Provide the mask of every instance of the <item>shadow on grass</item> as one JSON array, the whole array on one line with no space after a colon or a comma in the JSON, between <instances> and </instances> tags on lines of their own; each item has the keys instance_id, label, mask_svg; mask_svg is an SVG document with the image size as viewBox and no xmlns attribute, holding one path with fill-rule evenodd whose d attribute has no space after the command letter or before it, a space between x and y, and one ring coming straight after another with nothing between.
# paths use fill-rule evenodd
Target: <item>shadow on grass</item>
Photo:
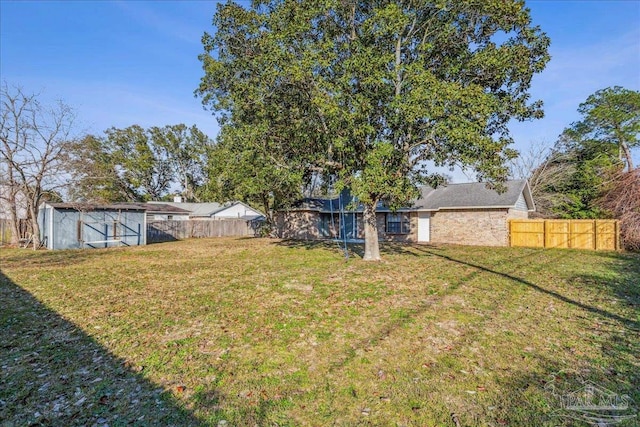
<instances>
[{"instance_id":1,"label":"shadow on grass","mask_svg":"<svg viewBox=\"0 0 640 427\"><path fill-rule=\"evenodd\" d=\"M43 250L35 251L31 249L15 249L10 252L5 253L1 260L3 267L8 268L22 268L32 266L44 267L49 266L68 266L86 260L103 256L106 250L84 249L54 250ZM110 248L106 251L117 250L123 250L119 248Z\"/></svg>"},{"instance_id":2,"label":"shadow on grass","mask_svg":"<svg viewBox=\"0 0 640 427\"><path fill-rule=\"evenodd\" d=\"M344 256L345 244L343 240L307 240L285 239L273 242L273 244L294 249L317 250L322 249L332 251L338 250ZM418 257L426 255L409 250L416 245L409 245L400 243L386 242L380 242L380 252L383 257L386 255L405 255ZM356 257L363 258L364 254L364 243L357 243L347 242L346 246L350 257ZM421 247L434 249L439 247L432 245L421 245Z\"/></svg>"},{"instance_id":3,"label":"shadow on grass","mask_svg":"<svg viewBox=\"0 0 640 427\"><path fill-rule=\"evenodd\" d=\"M585 286L595 291L606 289L615 295L629 305L637 309L640 308L640 254L607 252L609 253L598 253L597 256L607 259L607 265L618 274L619 278L613 279L604 275L592 274L582 274L574 276L571 281L572 286Z\"/></svg>"},{"instance_id":4,"label":"shadow on grass","mask_svg":"<svg viewBox=\"0 0 640 427\"><path fill-rule=\"evenodd\" d=\"M584 414L563 410L566 399L590 384L600 385L603 391L618 396L631 396L632 407L624 413L635 415L640 397L640 376L634 361L640 353L640 343L637 339L640 323L635 319L568 297L558 290L549 289L534 279L519 277L514 272L540 255L542 250L528 251L519 255L511 254L508 263L502 265L503 257L498 257L495 262L484 262L450 255L446 247L427 245L409 245L386 243L381 246L381 254L420 257L435 257L472 269L436 297L426 299L399 318L392 319L366 337L351 344L350 349L340 354L331 365L330 372L342 369L353 361L360 350L369 351L397 330L425 313L445 295L455 292L465 283L485 274L498 276L515 285L521 285L585 312L585 319L602 319L610 323L599 342L601 359L584 359L582 366L564 366L560 360L552 360L542 354L527 355L535 360L536 369L532 371L514 367L513 371L496 379L503 394L495 394L467 413L469 408L449 408L461 413L471 425L481 425L489 419L500 425L530 425L534 413L536 422L557 426L584 425ZM594 295L603 290L620 298L636 312L640 302L640 257L614 253L602 253L596 255L611 261L606 263L610 274L595 275L579 274L568 277L567 286L588 285L593 287L588 295ZM334 249L328 242L284 241L283 246L308 249ZM576 256L575 251L558 251L553 254L553 263ZM635 417L620 425L637 425ZM540 264L539 274L544 274L544 265ZM357 248L363 245L349 245L350 249ZM601 411L599 416L607 415L606 411Z\"/></svg>"},{"instance_id":5,"label":"shadow on grass","mask_svg":"<svg viewBox=\"0 0 640 427\"><path fill-rule=\"evenodd\" d=\"M500 266L486 265L452 256L430 248L412 246L404 249L417 251L476 269L465 280L475 275L486 273L503 277L517 284L521 284L564 303L585 311L585 319L595 319L593 334L597 336L600 355L592 360L584 360L582 366L566 366L557 360L552 360L540 354L531 355L538 368L533 372L516 370L498 381L501 389L509 391L485 402L484 408L493 408L490 413L482 414L486 418L493 418L498 424L513 425L529 425L532 413L539 417L535 421L549 426L608 425L607 420L623 426L638 426L640 395L640 374L637 369L638 354L640 354L640 342L638 338L640 322L633 318L633 312L637 314L640 300L640 256L610 252L589 254L607 259L608 274L576 274L567 279L567 286L588 288L588 295L597 295L603 291L605 295L614 295L619 298L618 303L630 307L631 318L627 318L613 312L581 302L505 271ZM586 411L567 410L564 406L568 400L592 385L599 387L594 399L610 399L614 396L627 400L628 408L607 409L600 408ZM527 258L539 254L537 250L517 257L510 257L511 270L527 262ZM575 254L575 251L560 251L555 254L554 263ZM588 416L601 417L602 424L598 424ZM603 331L597 331L598 323L604 325ZM598 322L598 316L606 322ZM630 417L621 421L623 416Z\"/></svg>"},{"instance_id":6,"label":"shadow on grass","mask_svg":"<svg viewBox=\"0 0 640 427\"><path fill-rule=\"evenodd\" d=\"M424 253L439 257L455 263L475 268L480 271L500 276L515 282L529 287L541 293L545 294L565 303L567 303L603 317L619 322L631 329L635 331L640 331L640 321L625 318L619 315L569 298L555 291L547 289L531 281L516 276L511 273L502 272L493 266L485 266L478 263L455 258L451 256L428 249L422 249ZM611 288L614 293L618 293L621 289L609 280L603 280L598 282L601 286ZM630 276L626 279L624 279L624 283L632 283L633 276ZM525 255L521 258L527 257L532 255ZM622 285L626 288L628 285ZM615 269L617 267L611 266Z\"/></svg>"},{"instance_id":7,"label":"shadow on grass","mask_svg":"<svg viewBox=\"0 0 640 427\"><path fill-rule=\"evenodd\" d=\"M126 365L125 361L115 356L75 325L48 308L0 272L0 365L2 373L0 380L0 426L25 426L56 425L73 426L156 425L197 426L202 424L166 392ZM55 253L54 260L60 261L59 254ZM74 250L73 255L82 255ZM48 259L47 254L38 254Z\"/></svg>"}]
</instances>

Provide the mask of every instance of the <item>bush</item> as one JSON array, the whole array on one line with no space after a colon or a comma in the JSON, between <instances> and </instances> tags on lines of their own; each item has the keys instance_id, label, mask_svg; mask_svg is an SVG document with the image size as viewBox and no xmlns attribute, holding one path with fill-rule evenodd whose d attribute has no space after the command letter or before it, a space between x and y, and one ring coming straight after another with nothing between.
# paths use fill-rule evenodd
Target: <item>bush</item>
<instances>
[{"instance_id":1,"label":"bush","mask_svg":"<svg viewBox=\"0 0 640 427\"><path fill-rule=\"evenodd\" d=\"M612 212L616 218L620 220L621 226L621 238L623 247L627 250L640 251L640 169L637 168L629 172L620 172L615 175L610 189L606 193L601 201L602 207Z\"/></svg>"}]
</instances>

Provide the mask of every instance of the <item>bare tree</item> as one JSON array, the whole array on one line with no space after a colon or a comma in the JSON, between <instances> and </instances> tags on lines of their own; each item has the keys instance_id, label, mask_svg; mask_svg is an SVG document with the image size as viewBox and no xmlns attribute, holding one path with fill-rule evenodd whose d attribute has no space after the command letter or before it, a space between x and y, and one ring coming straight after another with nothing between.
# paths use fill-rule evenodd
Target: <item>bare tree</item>
<instances>
[{"instance_id":1,"label":"bare tree","mask_svg":"<svg viewBox=\"0 0 640 427\"><path fill-rule=\"evenodd\" d=\"M554 187L561 183L572 173L575 166L570 160L571 154L559 149L556 145L543 141L537 141L531 143L527 150L520 152L518 157L510 161L510 177L516 179L527 179L536 204L537 210L536 216L545 217L553 216L551 211L552 207L562 202L563 195L546 191L550 187Z\"/></svg>"},{"instance_id":2,"label":"bare tree","mask_svg":"<svg viewBox=\"0 0 640 427\"><path fill-rule=\"evenodd\" d=\"M629 172L618 172L614 176L611 184L600 201L603 207L612 212L615 217L620 220L621 226L621 236L624 247L628 250L640 251L640 169L636 168Z\"/></svg>"},{"instance_id":3,"label":"bare tree","mask_svg":"<svg viewBox=\"0 0 640 427\"><path fill-rule=\"evenodd\" d=\"M38 94L25 94L22 88L16 86L10 87L5 82L2 86L0 96L2 109L0 129L0 161L6 170L7 202L11 215L17 215L18 207L18 196L23 197L27 214L31 223L34 248L40 246L40 228L38 222L38 208L46 194L62 186L61 177L65 146L70 139L75 117L73 110L61 101L56 102L53 106L44 106L38 100Z\"/></svg>"}]
</instances>

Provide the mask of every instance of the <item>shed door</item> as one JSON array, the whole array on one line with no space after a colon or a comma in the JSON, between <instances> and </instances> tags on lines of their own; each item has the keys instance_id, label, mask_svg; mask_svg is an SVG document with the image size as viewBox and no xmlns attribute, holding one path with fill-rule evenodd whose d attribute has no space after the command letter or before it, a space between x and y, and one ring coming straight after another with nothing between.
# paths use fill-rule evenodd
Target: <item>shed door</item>
<instances>
[{"instance_id":1,"label":"shed door","mask_svg":"<svg viewBox=\"0 0 640 427\"><path fill-rule=\"evenodd\" d=\"M429 212L418 212L418 242L430 242L430 216L431 216Z\"/></svg>"}]
</instances>

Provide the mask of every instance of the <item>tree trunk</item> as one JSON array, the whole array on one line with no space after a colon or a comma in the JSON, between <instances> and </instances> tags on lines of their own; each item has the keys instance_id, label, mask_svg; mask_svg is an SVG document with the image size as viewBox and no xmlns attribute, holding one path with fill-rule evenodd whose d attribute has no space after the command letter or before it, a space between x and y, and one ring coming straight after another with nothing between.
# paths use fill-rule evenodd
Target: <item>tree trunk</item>
<instances>
[{"instance_id":1,"label":"tree trunk","mask_svg":"<svg viewBox=\"0 0 640 427\"><path fill-rule=\"evenodd\" d=\"M33 205L32 202L30 207L29 205L29 213L31 220L32 224L31 225L33 237L33 248L34 250L39 248L41 240L40 237L40 229L38 221L38 207Z\"/></svg>"},{"instance_id":2,"label":"tree trunk","mask_svg":"<svg viewBox=\"0 0 640 427\"><path fill-rule=\"evenodd\" d=\"M368 261L377 261L381 260L379 248L378 231L376 219L376 209L377 201L364 205L363 217L365 237L365 248L363 260Z\"/></svg>"},{"instance_id":3,"label":"tree trunk","mask_svg":"<svg viewBox=\"0 0 640 427\"><path fill-rule=\"evenodd\" d=\"M627 162L628 172L631 172L634 168L632 160L632 158L629 146L623 141L621 143L621 147Z\"/></svg>"},{"instance_id":4,"label":"tree trunk","mask_svg":"<svg viewBox=\"0 0 640 427\"><path fill-rule=\"evenodd\" d=\"M11 235L11 239L10 243L13 245L17 245L21 237L20 235L19 218L17 212L17 202L15 194L13 188L9 188L10 193L8 201L8 207L10 215L10 225L11 229L10 231Z\"/></svg>"}]
</instances>

